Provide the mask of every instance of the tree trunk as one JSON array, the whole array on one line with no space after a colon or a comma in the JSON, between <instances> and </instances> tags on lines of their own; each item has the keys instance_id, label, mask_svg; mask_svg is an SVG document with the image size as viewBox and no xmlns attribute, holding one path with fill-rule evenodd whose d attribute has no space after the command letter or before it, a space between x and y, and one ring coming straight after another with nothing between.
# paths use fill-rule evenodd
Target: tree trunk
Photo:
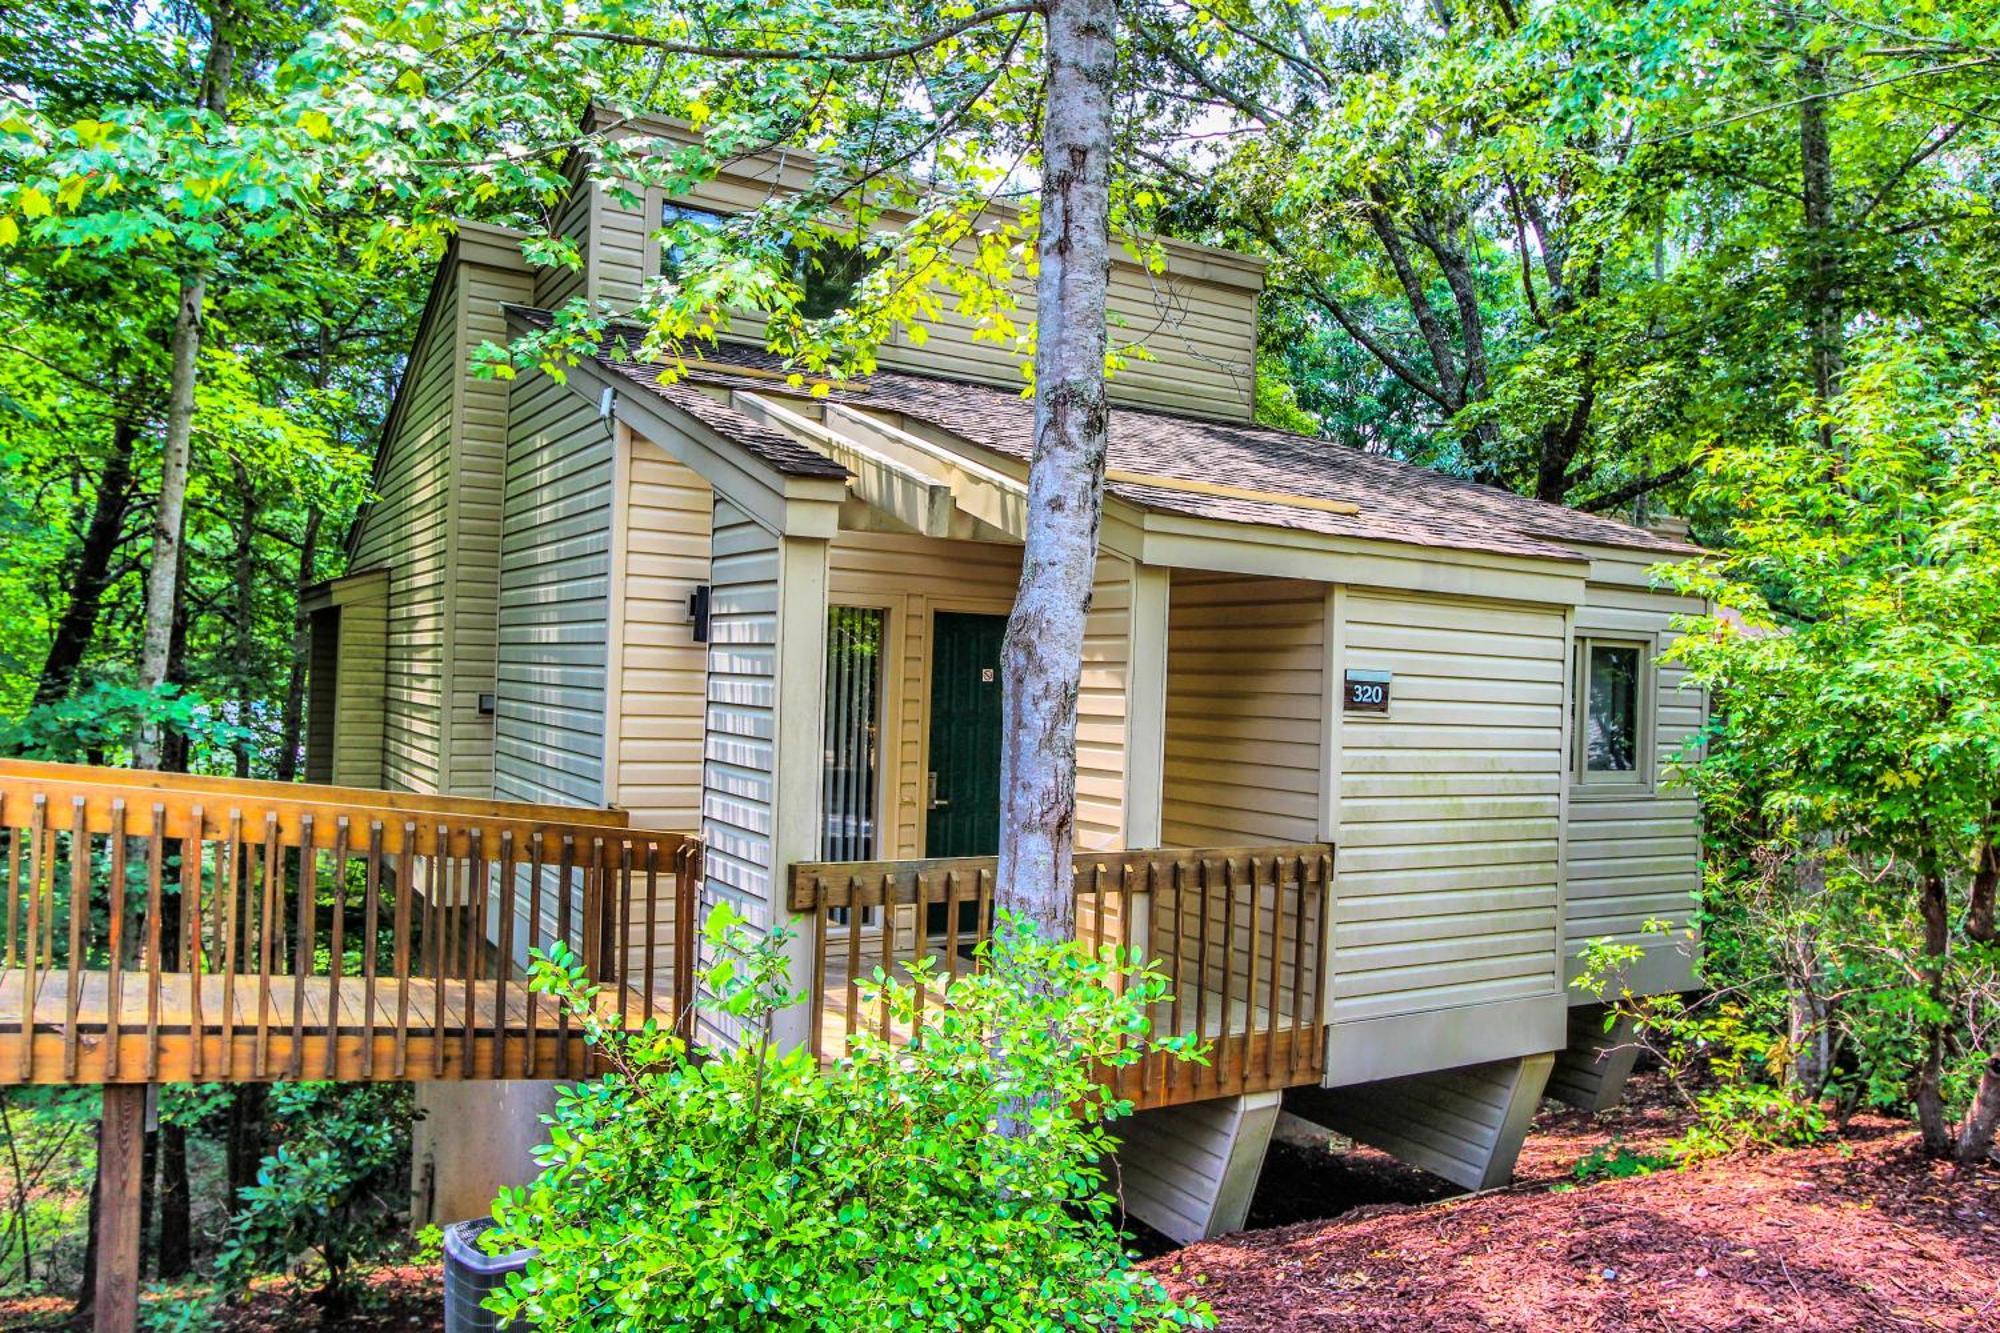
<instances>
[{"instance_id":1,"label":"tree trunk","mask_svg":"<svg viewBox=\"0 0 2000 1333\"><path fill-rule=\"evenodd\" d=\"M1075 816L1075 730L1085 625L1094 581L1109 419L1104 372L1109 264L1109 185L1117 15L1115 0L1050 0L1046 12L1048 34L1040 225L1034 439L1021 579L1003 650L1002 816L995 905L1032 924L1045 939L1073 936L1072 840Z\"/></svg>"},{"instance_id":2,"label":"tree trunk","mask_svg":"<svg viewBox=\"0 0 2000 1333\"><path fill-rule=\"evenodd\" d=\"M1788 1041L1792 1054L1790 1081L1797 1094L1810 1101L1821 1096L1831 1071L1830 1005L1820 989L1823 967L1816 934L1810 927L1794 927L1784 950L1788 1016ZM1825 852L1815 847L1801 854L1794 876L1794 898L1809 909L1802 915L1810 919L1818 919L1817 905L1825 898Z\"/></svg>"},{"instance_id":3,"label":"tree trunk","mask_svg":"<svg viewBox=\"0 0 2000 1333\"><path fill-rule=\"evenodd\" d=\"M1924 873L1920 906L1924 932L1923 972L1927 983L1928 997L1937 1016L1927 1017L1923 1025L1924 1055L1918 1076L1916 1107L1924 1151L1934 1157L1951 1157L1955 1147L1946 1119L1942 1086L1945 1051L1945 974L1949 942L1948 897L1943 877L1935 872Z\"/></svg>"},{"instance_id":4,"label":"tree trunk","mask_svg":"<svg viewBox=\"0 0 2000 1333\"><path fill-rule=\"evenodd\" d=\"M259 511L254 479L240 458L234 462L240 498L239 524L233 556L233 673L235 677L235 723L245 728L252 715L255 674L252 666L257 654L255 630L256 574L255 549L256 527ZM248 738L238 738L233 745L235 773L240 780L251 777L252 745Z\"/></svg>"},{"instance_id":5,"label":"tree trunk","mask_svg":"<svg viewBox=\"0 0 2000 1333\"><path fill-rule=\"evenodd\" d=\"M1842 363L1842 326L1838 244L1835 226L1834 178L1831 142L1826 120L1828 73L1825 56L1811 53L1802 61L1802 79L1808 98L1799 106L1799 140L1801 156L1803 219L1808 267L1805 312L1815 397L1823 408L1838 392ZM1833 448L1832 426L1821 425L1821 446Z\"/></svg>"},{"instance_id":6,"label":"tree trunk","mask_svg":"<svg viewBox=\"0 0 2000 1333\"><path fill-rule=\"evenodd\" d=\"M156 1194L159 1217L158 1276L169 1281L185 1276L191 1270L191 1194L188 1165L186 1128L163 1118L158 1131L157 1163L160 1176Z\"/></svg>"},{"instance_id":7,"label":"tree trunk","mask_svg":"<svg viewBox=\"0 0 2000 1333\"><path fill-rule=\"evenodd\" d=\"M1976 847L1974 871L1970 881L1965 926L1965 934L1976 943L1994 943L2000 940L2000 932L1996 932L1996 889L2000 887L2000 798L1990 804L1986 823Z\"/></svg>"},{"instance_id":8,"label":"tree trunk","mask_svg":"<svg viewBox=\"0 0 2000 1333\"><path fill-rule=\"evenodd\" d=\"M235 1088L229 1111L226 1153L227 1191L226 1207L232 1215L239 1209L241 1190L256 1183L257 1174L266 1152L265 1114L268 1088L265 1084L245 1083Z\"/></svg>"},{"instance_id":9,"label":"tree trunk","mask_svg":"<svg viewBox=\"0 0 2000 1333\"><path fill-rule=\"evenodd\" d=\"M1957 1148L1958 1161L1965 1166L1977 1165L1992 1156L1995 1143L1996 1131L2000 1131L2000 1053L1989 1058L1962 1127Z\"/></svg>"},{"instance_id":10,"label":"tree trunk","mask_svg":"<svg viewBox=\"0 0 2000 1333\"><path fill-rule=\"evenodd\" d=\"M276 776L279 781L294 781L298 775L303 738L305 693L310 646L310 619L296 608L303 601L305 590L316 581L318 536L323 515L315 509L309 512L301 541L299 562L295 589L295 620L286 690L281 713L281 739L276 764Z\"/></svg>"},{"instance_id":11,"label":"tree trunk","mask_svg":"<svg viewBox=\"0 0 2000 1333\"><path fill-rule=\"evenodd\" d=\"M95 1169L87 1213L87 1229L80 1284L72 1310L74 1316L88 1315L95 1309L97 1290L97 1259L101 1234L100 1221L103 1171L101 1165L105 1127L102 1115L97 1130L99 1166Z\"/></svg>"},{"instance_id":12,"label":"tree trunk","mask_svg":"<svg viewBox=\"0 0 2000 1333\"><path fill-rule=\"evenodd\" d=\"M186 493L191 462L191 446L199 352L206 295L206 271L198 267L182 277L170 346L171 366L160 487L153 530L152 557L147 576L138 683L141 689L154 690L166 683L180 577ZM232 16L229 5L219 6L211 14L211 34L203 71L198 108L218 118L225 116L235 53L230 27ZM145 770L160 767L163 737L157 724L143 724L134 746L134 765Z\"/></svg>"},{"instance_id":13,"label":"tree trunk","mask_svg":"<svg viewBox=\"0 0 2000 1333\"><path fill-rule=\"evenodd\" d=\"M132 498L134 456L138 431L131 421L121 416L113 424L111 448L98 477L90 516L74 564L68 601L57 624L37 682L33 703L46 706L69 696L77 671L89 649Z\"/></svg>"}]
</instances>

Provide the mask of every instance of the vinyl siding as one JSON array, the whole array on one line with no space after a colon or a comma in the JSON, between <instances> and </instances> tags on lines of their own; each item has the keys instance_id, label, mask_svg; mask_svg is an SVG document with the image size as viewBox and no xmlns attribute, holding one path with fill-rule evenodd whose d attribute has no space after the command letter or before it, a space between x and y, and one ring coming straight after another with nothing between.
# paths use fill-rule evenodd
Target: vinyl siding
<instances>
[{"instance_id":1,"label":"vinyl siding","mask_svg":"<svg viewBox=\"0 0 2000 1333\"><path fill-rule=\"evenodd\" d=\"M1116 249L1107 299L1112 347L1127 359L1108 384L1114 402L1226 419L1247 420L1253 413L1257 293L1254 279L1220 257L1175 253L1166 272L1156 274L1121 250ZM878 351L879 365L1020 389L1027 349L975 338L979 322L958 312L956 298L940 291L941 312L927 321L921 345L898 331ZM599 191L588 241L590 294L620 309L631 309L658 263L648 234L657 227L658 193L645 206L628 206ZM753 210L768 198L769 183L730 175L703 185L674 202L724 212ZM1024 334L1036 317L1033 283L1019 277L1020 305L1011 317ZM762 343L761 320L736 320L732 335ZM564 285L551 283L548 295L574 295Z\"/></svg>"},{"instance_id":2,"label":"vinyl siding","mask_svg":"<svg viewBox=\"0 0 2000 1333\"><path fill-rule=\"evenodd\" d=\"M761 924L771 921L777 870L774 860L777 679L777 619L781 555L780 538L751 521L739 507L719 496L714 501L711 613L706 696L702 824L708 894L731 900L749 920Z\"/></svg>"},{"instance_id":3,"label":"vinyl siding","mask_svg":"<svg viewBox=\"0 0 2000 1333\"><path fill-rule=\"evenodd\" d=\"M547 267L536 270L533 304L546 309L558 308L572 299L587 295L589 266L592 258L591 237L592 209L590 188L573 188L558 211L553 229L556 235L572 239L578 247L581 264L580 268Z\"/></svg>"},{"instance_id":4,"label":"vinyl siding","mask_svg":"<svg viewBox=\"0 0 2000 1333\"><path fill-rule=\"evenodd\" d=\"M455 335L462 274L450 270L434 296L406 370L401 403L384 446L375 480L376 497L365 516L349 562L355 572L384 568L390 575L386 620L386 671L382 779L389 787L419 792L440 791L446 591L451 573L449 542L455 379L461 372Z\"/></svg>"},{"instance_id":5,"label":"vinyl siding","mask_svg":"<svg viewBox=\"0 0 2000 1333\"><path fill-rule=\"evenodd\" d=\"M1162 831L1166 845L1191 847L1313 841L1319 836L1326 589L1307 582L1176 571L1172 583L1168 615L1166 728Z\"/></svg>"},{"instance_id":6,"label":"vinyl siding","mask_svg":"<svg viewBox=\"0 0 2000 1333\"><path fill-rule=\"evenodd\" d=\"M1128 744L1128 685L1131 677L1133 568L1130 560L1101 554L1096 567L1090 613L1086 621L1082 673L1078 701L1076 847L1087 850L1113 850L1125 848Z\"/></svg>"},{"instance_id":7,"label":"vinyl siding","mask_svg":"<svg viewBox=\"0 0 2000 1333\"><path fill-rule=\"evenodd\" d=\"M387 636L384 599L378 596L340 606L333 658L335 688L332 760L326 780L335 785L374 788L381 786L385 716L384 699Z\"/></svg>"},{"instance_id":8,"label":"vinyl siding","mask_svg":"<svg viewBox=\"0 0 2000 1333\"><path fill-rule=\"evenodd\" d=\"M1559 823L1562 779L1565 619L1561 609L1381 595L1356 589L1345 592L1340 669L1387 669L1394 674L1388 714L1340 713L1340 800L1331 1017L1335 1023L1558 994Z\"/></svg>"},{"instance_id":9,"label":"vinyl siding","mask_svg":"<svg viewBox=\"0 0 2000 1333\"><path fill-rule=\"evenodd\" d=\"M498 587L510 393L507 382L471 375L471 353L483 343L504 344L509 340L500 304L529 300L533 281L528 273L466 264L461 267L463 297L460 309L459 435L456 447L450 588L445 604L449 652L446 656L444 792L475 797L493 792L495 719L479 712L479 696L496 691Z\"/></svg>"},{"instance_id":10,"label":"vinyl siding","mask_svg":"<svg viewBox=\"0 0 2000 1333\"><path fill-rule=\"evenodd\" d=\"M1471 1191L1508 1184L1523 1140L1540 1100L1554 1057L1545 1053L1337 1089L1299 1091L1287 1095L1287 1106L1310 1120L1383 1150Z\"/></svg>"},{"instance_id":11,"label":"vinyl siding","mask_svg":"<svg viewBox=\"0 0 2000 1333\"><path fill-rule=\"evenodd\" d=\"M1690 917L1700 880L1699 807L1691 791L1668 783L1666 769L1671 758L1702 725L1706 705L1699 692L1681 688L1686 673L1675 665L1657 667L1653 700L1652 784L1622 792L1573 780L1568 805L1565 942L1573 958L1588 941L1606 938L1647 948L1657 958L1632 978L1637 989L1674 989L1690 983L1690 962L1678 940L1643 930L1647 919L1661 919L1683 927ZM1700 614L1701 601L1650 588L1646 561L1597 554L1583 605L1575 614L1576 636L1630 640L1662 653L1676 637L1670 621L1677 614ZM1574 997L1580 1004L1590 997L1578 991Z\"/></svg>"},{"instance_id":12,"label":"vinyl siding","mask_svg":"<svg viewBox=\"0 0 2000 1333\"><path fill-rule=\"evenodd\" d=\"M609 546L611 522L612 431L587 401L545 374L533 373L513 382L499 557L497 695L494 767L494 794L510 799L597 806L604 802L604 779Z\"/></svg>"},{"instance_id":13,"label":"vinyl siding","mask_svg":"<svg viewBox=\"0 0 2000 1333\"><path fill-rule=\"evenodd\" d=\"M1118 1182L1124 1207L1134 1217L1183 1244L1242 1228L1280 1107L1279 1095L1269 1093L1225 1098L1142 1112L1113 1127L1120 1141Z\"/></svg>"},{"instance_id":14,"label":"vinyl siding","mask_svg":"<svg viewBox=\"0 0 2000 1333\"><path fill-rule=\"evenodd\" d=\"M633 434L620 488L623 512L619 591L616 716L613 720L614 800L641 827L692 831L700 826L707 649L694 641L688 610L690 593L709 580L712 494L706 482L643 437Z\"/></svg>"}]
</instances>

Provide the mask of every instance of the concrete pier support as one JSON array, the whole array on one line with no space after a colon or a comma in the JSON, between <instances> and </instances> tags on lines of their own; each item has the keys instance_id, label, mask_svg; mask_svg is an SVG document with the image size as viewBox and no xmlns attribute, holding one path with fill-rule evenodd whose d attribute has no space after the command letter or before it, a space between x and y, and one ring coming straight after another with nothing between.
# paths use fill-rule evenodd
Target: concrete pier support
<instances>
[{"instance_id":1,"label":"concrete pier support","mask_svg":"<svg viewBox=\"0 0 2000 1333\"><path fill-rule=\"evenodd\" d=\"M512 1080L489 1082L421 1082L416 1085L416 1105L422 1114L412 1132L412 1224L444 1223L486 1216L500 1188L525 1185L539 1174L533 1150L548 1142L548 1130L541 1117L553 1111L560 1083Z\"/></svg>"},{"instance_id":2,"label":"concrete pier support","mask_svg":"<svg viewBox=\"0 0 2000 1333\"><path fill-rule=\"evenodd\" d=\"M1376 1147L1469 1190L1491 1189L1511 1181L1514 1165L1554 1063L1553 1052L1441 1071L1331 1089L1291 1089L1286 1095L1287 1109L1306 1119Z\"/></svg>"},{"instance_id":3,"label":"concrete pier support","mask_svg":"<svg viewBox=\"0 0 2000 1333\"><path fill-rule=\"evenodd\" d=\"M1593 1004L1573 1007L1569 1012L1568 1045L1557 1055L1545 1095L1592 1114L1608 1109L1619 1102L1636 1061L1637 1049L1632 1043L1632 1021L1623 1017L1607 1032L1605 1022L1606 1006Z\"/></svg>"},{"instance_id":4,"label":"concrete pier support","mask_svg":"<svg viewBox=\"0 0 2000 1333\"><path fill-rule=\"evenodd\" d=\"M1269 1091L1141 1112L1114 1127L1122 1141L1115 1180L1128 1214L1183 1245L1243 1228L1283 1096Z\"/></svg>"}]
</instances>

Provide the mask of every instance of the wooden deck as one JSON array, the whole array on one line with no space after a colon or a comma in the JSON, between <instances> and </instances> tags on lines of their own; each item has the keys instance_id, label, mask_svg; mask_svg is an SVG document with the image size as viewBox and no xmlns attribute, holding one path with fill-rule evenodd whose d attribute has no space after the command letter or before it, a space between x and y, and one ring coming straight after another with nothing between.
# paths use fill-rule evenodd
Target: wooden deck
<instances>
[{"instance_id":1,"label":"wooden deck","mask_svg":"<svg viewBox=\"0 0 2000 1333\"><path fill-rule=\"evenodd\" d=\"M560 942L633 1024L653 1015L670 1025L691 1010L690 937L674 927L690 917L699 846L683 835L629 829L615 813L406 794L0 761L0 1084L350 1079L367 1080L575 1077L591 1071L592 1055L554 999L528 991L525 959Z\"/></svg>"},{"instance_id":2,"label":"wooden deck","mask_svg":"<svg viewBox=\"0 0 2000 1333\"><path fill-rule=\"evenodd\" d=\"M1332 860L1329 846L1284 846L1080 854L1075 867L1078 935L1099 951L1114 945L1145 957L1166 976L1172 997L1149 1016L1158 1033L1199 1036L1207 1049L1207 1065L1156 1056L1104 1076L1118 1094L1142 1109L1321 1082L1324 1068L1324 934ZM928 957L936 978L947 979L972 966L977 946L991 933L993 857L925 861L802 864L792 868L791 906L807 916L813 936L812 1000L819 1013L812 1040L823 1061L841 1057L852 1033L863 1029L900 1042L915 1034L867 996L865 983L878 972L908 981L910 964Z\"/></svg>"},{"instance_id":3,"label":"wooden deck","mask_svg":"<svg viewBox=\"0 0 2000 1333\"><path fill-rule=\"evenodd\" d=\"M573 1077L590 1068L588 1050L547 998L514 983L481 980L470 984L472 1022L467 1025L467 983L422 977L391 979L339 978L337 994L331 978L203 976L175 975L122 974L115 1007L108 972L80 971L74 1009L67 971L44 976L34 998L33 1041L22 1041L25 972L15 968L0 974L0 1084L319 1080L340 1081ZM670 1023L667 1005L649 1009L642 995L626 992L626 1022L637 1027L650 1014ZM616 1002L599 1006L608 1017Z\"/></svg>"}]
</instances>

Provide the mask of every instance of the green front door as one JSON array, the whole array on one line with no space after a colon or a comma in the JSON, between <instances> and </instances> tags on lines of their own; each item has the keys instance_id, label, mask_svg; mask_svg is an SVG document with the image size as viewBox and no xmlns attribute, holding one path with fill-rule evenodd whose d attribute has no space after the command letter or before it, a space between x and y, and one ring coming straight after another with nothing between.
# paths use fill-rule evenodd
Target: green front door
<instances>
[{"instance_id":1,"label":"green front door","mask_svg":"<svg viewBox=\"0 0 2000 1333\"><path fill-rule=\"evenodd\" d=\"M930 857L991 855L998 852L1001 737L1000 656L1007 620L1002 616L941 612L934 616L930 712L929 789L926 853Z\"/></svg>"}]
</instances>

